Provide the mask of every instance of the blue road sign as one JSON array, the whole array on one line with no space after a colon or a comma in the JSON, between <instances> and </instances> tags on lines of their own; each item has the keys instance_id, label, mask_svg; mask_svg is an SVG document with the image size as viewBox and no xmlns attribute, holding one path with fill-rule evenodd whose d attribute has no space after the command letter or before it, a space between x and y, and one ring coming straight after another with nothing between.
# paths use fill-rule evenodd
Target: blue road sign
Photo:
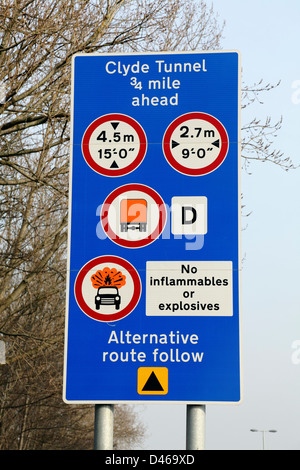
<instances>
[{"instance_id":1,"label":"blue road sign","mask_svg":"<svg viewBox=\"0 0 300 470\"><path fill-rule=\"evenodd\" d=\"M240 148L240 61L238 52L212 52L78 55L73 58L68 276L65 350L64 399L67 403L144 402L162 401L180 403L238 403L241 399L240 360Z\"/></svg>"}]
</instances>

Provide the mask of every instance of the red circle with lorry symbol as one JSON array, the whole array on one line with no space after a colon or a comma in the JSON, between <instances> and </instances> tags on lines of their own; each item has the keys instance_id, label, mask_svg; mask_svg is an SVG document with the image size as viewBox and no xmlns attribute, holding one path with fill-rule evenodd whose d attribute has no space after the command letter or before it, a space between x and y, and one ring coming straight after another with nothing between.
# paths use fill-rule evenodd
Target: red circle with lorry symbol
<instances>
[{"instance_id":1,"label":"red circle with lorry symbol","mask_svg":"<svg viewBox=\"0 0 300 470\"><path fill-rule=\"evenodd\" d=\"M112 241L121 246L128 248L139 248L148 245L157 239L163 231L166 223L167 213L164 202L160 195L150 187L140 184L128 184L115 189L106 199L102 207L101 214L101 222L104 231ZM134 234L135 238L129 238L129 233ZM129 197L131 193L135 197ZM116 221L112 220L114 216Z\"/></svg>"}]
</instances>

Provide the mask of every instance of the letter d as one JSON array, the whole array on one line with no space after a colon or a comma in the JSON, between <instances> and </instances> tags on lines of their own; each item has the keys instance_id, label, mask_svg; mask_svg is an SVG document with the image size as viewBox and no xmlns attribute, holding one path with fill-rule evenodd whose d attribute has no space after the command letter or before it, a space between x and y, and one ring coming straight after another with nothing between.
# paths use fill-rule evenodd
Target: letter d
<instances>
[{"instance_id":1,"label":"letter d","mask_svg":"<svg viewBox=\"0 0 300 470\"><path fill-rule=\"evenodd\" d=\"M183 206L182 209L182 225L192 224L196 221L197 217L197 212L195 208L190 206ZM187 215L188 211L192 212L190 213L192 214Z\"/></svg>"}]
</instances>

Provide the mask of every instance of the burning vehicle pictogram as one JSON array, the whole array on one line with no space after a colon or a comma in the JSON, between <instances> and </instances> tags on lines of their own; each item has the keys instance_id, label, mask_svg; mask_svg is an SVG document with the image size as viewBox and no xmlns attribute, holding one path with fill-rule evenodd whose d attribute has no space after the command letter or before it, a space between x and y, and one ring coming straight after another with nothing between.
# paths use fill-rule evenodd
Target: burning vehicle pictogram
<instances>
[{"instance_id":1,"label":"burning vehicle pictogram","mask_svg":"<svg viewBox=\"0 0 300 470\"><path fill-rule=\"evenodd\" d=\"M114 268L105 267L103 270L99 270L91 276L92 286L97 289L97 293L95 297L95 304L96 310L99 310L101 305L108 306L114 305L116 310L120 310L121 298L119 293L119 289L126 284L126 276L123 275L122 272Z\"/></svg>"}]
</instances>

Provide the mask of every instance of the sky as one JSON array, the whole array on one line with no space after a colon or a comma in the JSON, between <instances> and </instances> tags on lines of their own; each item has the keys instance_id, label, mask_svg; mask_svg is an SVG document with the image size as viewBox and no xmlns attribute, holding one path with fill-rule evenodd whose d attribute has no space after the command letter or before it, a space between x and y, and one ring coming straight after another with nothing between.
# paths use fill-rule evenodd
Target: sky
<instances>
[{"instance_id":1,"label":"sky","mask_svg":"<svg viewBox=\"0 0 300 470\"><path fill-rule=\"evenodd\" d=\"M251 162L248 174L242 170L242 186L243 200L250 215L243 218L242 245L243 266L242 271L242 347L243 403L238 405L206 405L206 450L258 450L262 448L262 433L250 433L250 429L266 430L275 429L278 433L266 434L266 450L300 450L300 304L299 274L300 258L300 198L299 193L300 169L285 171L277 165L271 163ZM274 124L283 116L283 123L273 147L282 151L286 157L291 157L295 165L300 165L299 135L300 119L300 32L299 28L300 12L300 0L213 0L214 9L219 15L219 20L226 22L222 43L222 50L239 50L241 54L243 83L250 86L262 79L265 84L281 82L277 88L260 96L263 102L254 104L241 116L242 126L255 117L263 120L270 115ZM147 436L141 449L150 450L184 450L186 435L186 405L152 404L136 406L140 417L147 429Z\"/></svg>"}]
</instances>

